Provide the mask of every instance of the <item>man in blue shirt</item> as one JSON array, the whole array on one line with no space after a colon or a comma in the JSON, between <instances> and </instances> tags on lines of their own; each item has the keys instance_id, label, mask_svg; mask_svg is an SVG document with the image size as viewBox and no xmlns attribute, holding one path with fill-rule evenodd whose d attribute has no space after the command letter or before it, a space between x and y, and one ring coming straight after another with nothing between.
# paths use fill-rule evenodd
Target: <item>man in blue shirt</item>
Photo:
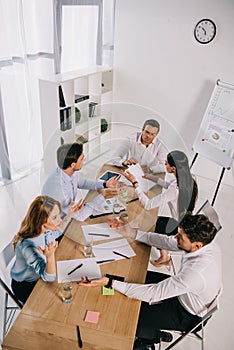
<instances>
[{"instance_id":1,"label":"man in blue shirt","mask_svg":"<svg viewBox=\"0 0 234 350\"><path fill-rule=\"evenodd\" d=\"M60 202L63 212L67 213L70 204L75 201L77 195L78 189L85 189L92 190L107 189L90 202L86 204L84 208L77 213L74 217L76 220L83 221L93 213L94 208L103 202L105 198L111 195L115 195L117 192L116 188L118 185L118 181L116 178L112 178L107 181L99 180L93 180L85 178L81 175L79 171L81 168L84 160L83 145L76 143L71 144L65 144L60 146L57 151L57 160L58 166L52 174L48 178L43 186L42 193L50 196Z\"/></svg>"}]
</instances>

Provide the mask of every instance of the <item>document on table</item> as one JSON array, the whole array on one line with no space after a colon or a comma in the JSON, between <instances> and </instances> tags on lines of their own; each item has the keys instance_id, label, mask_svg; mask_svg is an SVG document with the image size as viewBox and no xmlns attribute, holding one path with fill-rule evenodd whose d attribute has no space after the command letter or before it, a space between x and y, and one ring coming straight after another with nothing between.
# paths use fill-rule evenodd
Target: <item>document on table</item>
<instances>
[{"instance_id":1,"label":"document on table","mask_svg":"<svg viewBox=\"0 0 234 350\"><path fill-rule=\"evenodd\" d=\"M143 191L146 192L155 185L156 185L156 183L150 180L143 178L144 173L140 165L137 163L138 164L130 165L128 168L129 172L130 172L134 175Z\"/></svg>"},{"instance_id":2,"label":"document on table","mask_svg":"<svg viewBox=\"0 0 234 350\"><path fill-rule=\"evenodd\" d=\"M72 280L73 281L80 281L82 276L83 277L87 276L89 280L101 278L101 273L99 265L96 263L96 259L94 258L90 258L86 259L77 259L71 260L57 261L57 267L58 283L59 283Z\"/></svg>"},{"instance_id":3,"label":"document on table","mask_svg":"<svg viewBox=\"0 0 234 350\"><path fill-rule=\"evenodd\" d=\"M91 238L93 241L106 240L114 238L122 238L122 235L117 232L111 228L109 226L107 223L102 223L98 224L88 225L83 225L82 228L83 233L86 241L89 241Z\"/></svg>"},{"instance_id":4,"label":"document on table","mask_svg":"<svg viewBox=\"0 0 234 350\"><path fill-rule=\"evenodd\" d=\"M126 239L124 238L125 239L116 240L111 242L107 242L93 246L93 252L96 258L97 262L101 260L102 261L110 259L117 260L123 259L126 258L130 258L136 255L134 251L131 247Z\"/></svg>"},{"instance_id":5,"label":"document on table","mask_svg":"<svg viewBox=\"0 0 234 350\"><path fill-rule=\"evenodd\" d=\"M127 208L117 199L119 198L108 198L110 199L106 199L102 204L98 204L98 207L96 207L94 206L93 212L91 216L92 217L103 216L101 215L109 214L113 213L113 204L117 202L120 206L120 211L123 211Z\"/></svg>"}]
</instances>

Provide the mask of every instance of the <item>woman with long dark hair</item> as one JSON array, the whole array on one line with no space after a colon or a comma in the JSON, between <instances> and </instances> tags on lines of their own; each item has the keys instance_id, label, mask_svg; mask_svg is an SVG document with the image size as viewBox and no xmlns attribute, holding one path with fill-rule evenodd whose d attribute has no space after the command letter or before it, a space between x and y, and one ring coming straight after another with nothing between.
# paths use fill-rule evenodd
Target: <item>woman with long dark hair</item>
<instances>
[{"instance_id":1,"label":"woman with long dark hair","mask_svg":"<svg viewBox=\"0 0 234 350\"><path fill-rule=\"evenodd\" d=\"M149 210L153 208L159 207L159 213L156 224L155 232L173 235L177 233L178 224L184 216L186 212L192 212L194 209L198 191L196 182L192 176L189 168L188 159L184 152L177 150L171 152L167 154L167 159L165 163L167 173L175 175L173 180L167 182L157 176L152 174L145 174L144 177L155 182L163 188L162 193L150 199L143 191L140 187L134 175L127 171L124 174L127 179L132 182L141 203L145 210ZM170 258L165 250L160 250L161 257L155 261L151 261L153 265L158 266L166 264L170 265L171 263ZM167 205L170 209L171 217L164 217L160 215L165 209Z\"/></svg>"}]
</instances>

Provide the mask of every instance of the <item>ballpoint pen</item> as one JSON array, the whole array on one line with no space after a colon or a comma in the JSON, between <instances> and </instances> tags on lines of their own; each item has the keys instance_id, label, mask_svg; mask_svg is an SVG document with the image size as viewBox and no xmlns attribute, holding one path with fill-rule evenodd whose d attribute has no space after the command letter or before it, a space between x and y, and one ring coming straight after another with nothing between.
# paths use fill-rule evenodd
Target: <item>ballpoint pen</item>
<instances>
[{"instance_id":1,"label":"ballpoint pen","mask_svg":"<svg viewBox=\"0 0 234 350\"><path fill-rule=\"evenodd\" d=\"M77 332L78 344L79 348L82 348L83 345L80 332L79 326L78 325L76 326Z\"/></svg>"},{"instance_id":2,"label":"ballpoint pen","mask_svg":"<svg viewBox=\"0 0 234 350\"><path fill-rule=\"evenodd\" d=\"M137 198L139 197L135 198L126 202L128 204L137 200L139 199Z\"/></svg>"},{"instance_id":3,"label":"ballpoint pen","mask_svg":"<svg viewBox=\"0 0 234 350\"><path fill-rule=\"evenodd\" d=\"M69 272L68 271L68 275L72 274L72 273L84 265L82 263L80 264L72 270Z\"/></svg>"},{"instance_id":4,"label":"ballpoint pen","mask_svg":"<svg viewBox=\"0 0 234 350\"><path fill-rule=\"evenodd\" d=\"M99 264L107 262L115 261L115 259L107 259L105 260L101 260L95 262L98 264Z\"/></svg>"},{"instance_id":5,"label":"ballpoint pen","mask_svg":"<svg viewBox=\"0 0 234 350\"><path fill-rule=\"evenodd\" d=\"M110 235L108 234L103 234L99 233L101 234L97 233L88 233L88 235L95 236L101 236L106 237L110 237Z\"/></svg>"},{"instance_id":6,"label":"ballpoint pen","mask_svg":"<svg viewBox=\"0 0 234 350\"><path fill-rule=\"evenodd\" d=\"M115 254L121 256L125 258L129 259L131 258L121 253L114 251L112 252Z\"/></svg>"}]
</instances>

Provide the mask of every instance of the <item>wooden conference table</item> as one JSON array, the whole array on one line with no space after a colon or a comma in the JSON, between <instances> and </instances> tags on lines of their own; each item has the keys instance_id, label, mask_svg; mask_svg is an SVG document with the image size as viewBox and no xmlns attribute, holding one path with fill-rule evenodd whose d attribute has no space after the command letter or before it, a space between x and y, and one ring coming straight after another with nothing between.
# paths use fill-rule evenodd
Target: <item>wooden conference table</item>
<instances>
[{"instance_id":1,"label":"wooden conference table","mask_svg":"<svg viewBox=\"0 0 234 350\"><path fill-rule=\"evenodd\" d=\"M103 296L100 288L90 288L82 287L73 281L73 301L69 304L64 304L59 294L60 285L56 281L52 283L45 283L40 279L6 337L2 345L2 349L14 349L37 350L45 349L52 350L75 350L79 349L77 337L77 325L79 325L81 337L83 344L83 349L114 350L131 350L133 345L140 307L140 301L131 299L117 292L112 296ZM133 241L131 245L137 255L129 259L124 259L100 265L102 275L107 273L125 276L125 282L144 283L149 259L150 248L139 242ZM56 260L62 260L83 258L83 247L80 243L82 234L81 225L107 222L108 216L102 216L94 219L87 219L85 223L80 223L74 220L70 224L56 252ZM157 209L146 211L142 209L138 200L129 203L127 209L130 221L138 221L142 230L149 231L154 227L157 214ZM84 318L87 310L100 312L98 324L84 322ZM161 192L157 185L149 191L151 195ZM117 168L105 165L102 169L102 173L107 169L117 171ZM89 192L88 196L94 195Z\"/></svg>"}]
</instances>

